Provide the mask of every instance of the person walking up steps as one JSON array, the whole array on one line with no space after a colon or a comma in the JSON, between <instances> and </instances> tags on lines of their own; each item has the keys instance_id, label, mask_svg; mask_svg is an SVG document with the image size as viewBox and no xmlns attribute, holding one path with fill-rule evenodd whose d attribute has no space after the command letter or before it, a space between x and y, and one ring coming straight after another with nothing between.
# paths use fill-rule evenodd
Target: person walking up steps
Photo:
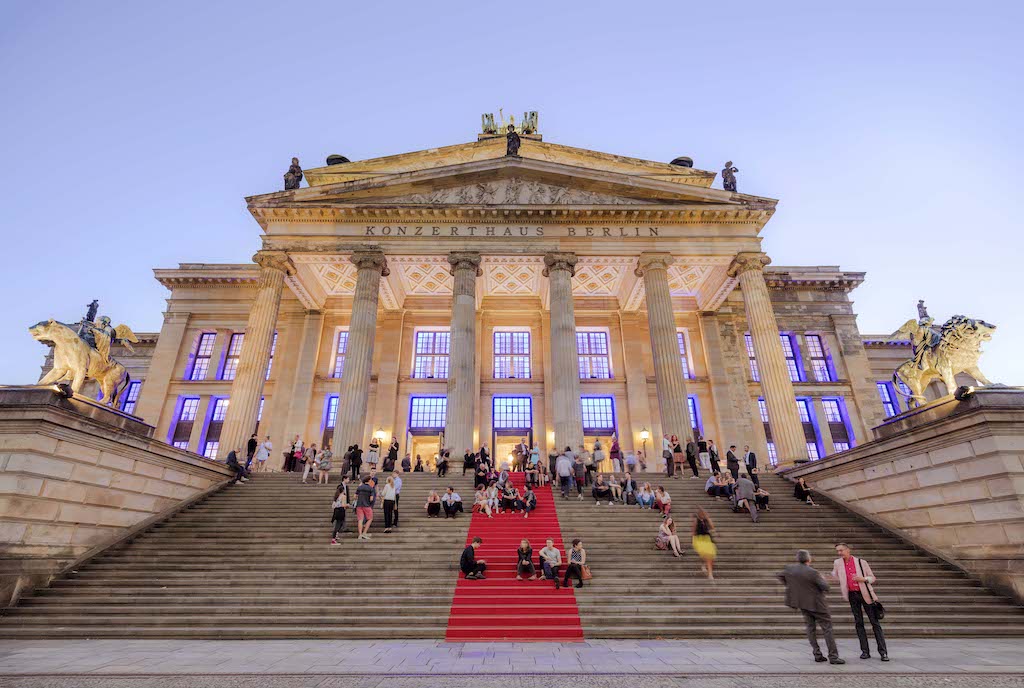
<instances>
[{"instance_id":1,"label":"person walking up steps","mask_svg":"<svg viewBox=\"0 0 1024 688\"><path fill-rule=\"evenodd\" d=\"M356 510L358 539L365 540L370 538L369 529L373 519L373 508L376 497L376 489L370 485L370 475L362 477L362 481L356 491L357 495Z\"/></svg>"},{"instance_id":2,"label":"person walking up steps","mask_svg":"<svg viewBox=\"0 0 1024 688\"><path fill-rule=\"evenodd\" d=\"M692 538L691 543L695 553L699 556L703 563L702 568L709 580L714 580L713 568L717 553L717 547L714 541L714 525L706 511L698 506L693 515L692 522Z\"/></svg>"},{"instance_id":3,"label":"person walking up steps","mask_svg":"<svg viewBox=\"0 0 1024 688\"><path fill-rule=\"evenodd\" d=\"M839 581L843 598L848 601L854 618L857 635L861 650L860 659L870 659L870 649L864 622L864 614L866 613L872 629L881 661L889 662L886 643L880 621L881 617L879 611L882 607L873 588L876 579L867 561L853 556L849 546L843 542L835 546L839 558L835 560L831 575Z\"/></svg>"},{"instance_id":4,"label":"person walking up steps","mask_svg":"<svg viewBox=\"0 0 1024 688\"><path fill-rule=\"evenodd\" d=\"M344 530L348 506L347 489L346 484L340 484L336 491L332 505L332 536L331 545L338 545L337 535Z\"/></svg>"},{"instance_id":5,"label":"person walking up steps","mask_svg":"<svg viewBox=\"0 0 1024 688\"><path fill-rule=\"evenodd\" d=\"M777 577L786 586L785 604L790 607L799 610L803 616L807 635L816 662L828 661L832 664L845 664L844 660L840 659L837 646L834 639L831 617L826 598L829 587L818 571L811 567L812 558L808 550L799 550L796 557L797 563L788 565ZM823 656L817 639L816 627L820 627L825 638L828 653L828 657Z\"/></svg>"}]
</instances>

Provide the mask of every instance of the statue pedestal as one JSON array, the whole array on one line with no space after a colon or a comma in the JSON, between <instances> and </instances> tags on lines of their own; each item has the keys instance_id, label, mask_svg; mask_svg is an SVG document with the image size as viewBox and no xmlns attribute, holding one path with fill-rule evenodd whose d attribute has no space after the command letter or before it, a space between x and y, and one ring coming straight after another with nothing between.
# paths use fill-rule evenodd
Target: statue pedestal
<instances>
[{"instance_id":1,"label":"statue pedestal","mask_svg":"<svg viewBox=\"0 0 1024 688\"><path fill-rule=\"evenodd\" d=\"M154 440L153 429L138 418L78 396L68 398L58 386L0 387L0 601L0 607L13 603L23 592L41 584L68 565L76 565L152 521L161 520L189 500L225 483L232 474L225 466Z\"/></svg>"},{"instance_id":2,"label":"statue pedestal","mask_svg":"<svg viewBox=\"0 0 1024 688\"><path fill-rule=\"evenodd\" d=\"M960 401L948 396L893 418L874 429L875 439L833 456L782 472L788 478L804 477L815 489L980 579L985 585L1024 602L1024 395L1024 388L993 386L980 388Z\"/></svg>"}]
</instances>

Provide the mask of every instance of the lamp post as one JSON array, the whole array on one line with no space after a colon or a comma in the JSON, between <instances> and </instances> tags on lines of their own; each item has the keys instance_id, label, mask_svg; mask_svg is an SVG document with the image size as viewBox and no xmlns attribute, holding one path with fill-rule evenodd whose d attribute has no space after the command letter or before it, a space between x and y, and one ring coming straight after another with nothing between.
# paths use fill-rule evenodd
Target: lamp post
<instances>
[{"instance_id":1,"label":"lamp post","mask_svg":"<svg viewBox=\"0 0 1024 688\"><path fill-rule=\"evenodd\" d=\"M374 433L374 437L380 442L382 442L385 436L382 426L379 426L378 430Z\"/></svg>"},{"instance_id":2,"label":"lamp post","mask_svg":"<svg viewBox=\"0 0 1024 688\"><path fill-rule=\"evenodd\" d=\"M646 444L649 438L650 434L645 425L640 432L640 436L642 440L643 446L643 450L644 460L646 463Z\"/></svg>"}]
</instances>

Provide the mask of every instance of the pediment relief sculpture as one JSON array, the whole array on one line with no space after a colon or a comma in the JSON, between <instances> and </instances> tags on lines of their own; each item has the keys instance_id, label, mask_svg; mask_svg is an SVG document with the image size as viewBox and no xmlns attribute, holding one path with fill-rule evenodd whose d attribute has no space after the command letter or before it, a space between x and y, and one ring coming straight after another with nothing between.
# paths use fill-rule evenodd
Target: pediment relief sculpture
<instances>
[{"instance_id":1,"label":"pediment relief sculpture","mask_svg":"<svg viewBox=\"0 0 1024 688\"><path fill-rule=\"evenodd\" d=\"M383 199L377 202L421 204L500 205L565 205L578 204L611 205L648 204L652 201L617 196L583 189L577 189L514 177L508 179L440 189L429 192Z\"/></svg>"}]
</instances>

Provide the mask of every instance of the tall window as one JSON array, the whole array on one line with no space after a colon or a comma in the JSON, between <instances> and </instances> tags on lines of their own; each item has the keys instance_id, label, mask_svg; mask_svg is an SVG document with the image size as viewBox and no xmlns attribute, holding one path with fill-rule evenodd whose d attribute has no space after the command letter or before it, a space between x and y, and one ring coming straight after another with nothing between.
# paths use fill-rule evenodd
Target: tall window
<instances>
[{"instance_id":1,"label":"tall window","mask_svg":"<svg viewBox=\"0 0 1024 688\"><path fill-rule=\"evenodd\" d=\"M494 332L494 379L508 378L527 379L531 377L530 358L530 332L499 332Z\"/></svg>"},{"instance_id":2,"label":"tall window","mask_svg":"<svg viewBox=\"0 0 1024 688\"><path fill-rule=\"evenodd\" d=\"M205 380L208 374L216 336L215 333L202 333L198 337L193 357L192 367L189 374L188 379L192 381L198 381Z\"/></svg>"},{"instance_id":3,"label":"tall window","mask_svg":"<svg viewBox=\"0 0 1024 688\"><path fill-rule=\"evenodd\" d=\"M121 410L129 414L134 414L141 388L142 381L131 381L122 398L121 403Z\"/></svg>"},{"instance_id":4,"label":"tall window","mask_svg":"<svg viewBox=\"0 0 1024 688\"><path fill-rule=\"evenodd\" d=\"M581 402L583 429L585 434L592 435L612 434L615 430L614 413L614 397L582 397Z\"/></svg>"},{"instance_id":5,"label":"tall window","mask_svg":"<svg viewBox=\"0 0 1024 688\"><path fill-rule=\"evenodd\" d=\"M759 369L756 357L752 337L748 332L745 336L745 347L748 357L751 374L751 379L756 382L760 382Z\"/></svg>"},{"instance_id":6,"label":"tall window","mask_svg":"<svg viewBox=\"0 0 1024 688\"><path fill-rule=\"evenodd\" d=\"M415 354L413 372L413 378L430 378L443 379L448 378L450 341L450 333L443 331L432 331L428 332L417 332L415 336Z\"/></svg>"},{"instance_id":7,"label":"tall window","mask_svg":"<svg viewBox=\"0 0 1024 688\"><path fill-rule=\"evenodd\" d=\"M269 380L270 378L274 357L276 350L276 345L278 337L278 333L275 331L273 335L272 340L267 368L266 373L265 380Z\"/></svg>"},{"instance_id":8,"label":"tall window","mask_svg":"<svg viewBox=\"0 0 1024 688\"><path fill-rule=\"evenodd\" d=\"M690 417L690 421L692 429L696 434L702 435L703 433L699 409L699 403L696 395L688 395L688 408Z\"/></svg>"},{"instance_id":9,"label":"tall window","mask_svg":"<svg viewBox=\"0 0 1024 688\"><path fill-rule=\"evenodd\" d=\"M681 330L677 332L677 339L682 366L683 374L684 378L693 378L693 372L690 366L690 362L688 354L687 345L686 332Z\"/></svg>"},{"instance_id":10,"label":"tall window","mask_svg":"<svg viewBox=\"0 0 1024 688\"><path fill-rule=\"evenodd\" d=\"M325 403L323 429L321 441L321 447L325 447L333 440L337 419L339 403L339 396L335 394L327 396Z\"/></svg>"},{"instance_id":11,"label":"tall window","mask_svg":"<svg viewBox=\"0 0 1024 688\"><path fill-rule=\"evenodd\" d=\"M611 379L611 374L609 355L609 345L607 332L576 331L577 352L579 359L579 378L584 379Z\"/></svg>"},{"instance_id":12,"label":"tall window","mask_svg":"<svg viewBox=\"0 0 1024 688\"><path fill-rule=\"evenodd\" d=\"M336 353L334 366L331 377L336 378L341 378L343 374L349 334L347 330L339 331L336 346Z\"/></svg>"},{"instance_id":13,"label":"tall window","mask_svg":"<svg viewBox=\"0 0 1024 688\"><path fill-rule=\"evenodd\" d=\"M799 398L796 401L798 412L803 429L808 455L811 460L815 460L820 458L821 454L819 450L819 441L815 419L811 399Z\"/></svg>"},{"instance_id":14,"label":"tall window","mask_svg":"<svg viewBox=\"0 0 1024 688\"><path fill-rule=\"evenodd\" d=\"M264 409L265 401L265 397L261 396L258 408L255 430L253 431L258 433L260 428L260 424L262 421L262 417Z\"/></svg>"},{"instance_id":15,"label":"tall window","mask_svg":"<svg viewBox=\"0 0 1024 688\"><path fill-rule=\"evenodd\" d=\"M171 432L170 439L172 445L178 448L187 450L191 433L198 411L200 401L199 397L186 397L181 399L177 419Z\"/></svg>"},{"instance_id":16,"label":"tall window","mask_svg":"<svg viewBox=\"0 0 1024 688\"><path fill-rule=\"evenodd\" d=\"M409 427L411 432L439 432L444 429L446 422L446 415L447 399L443 396L433 396L429 397L412 397L410 401L410 418Z\"/></svg>"},{"instance_id":17,"label":"tall window","mask_svg":"<svg viewBox=\"0 0 1024 688\"><path fill-rule=\"evenodd\" d=\"M853 436L846 416L844 399L840 398L823 398L822 403L824 412L836 452L848 450L852 444Z\"/></svg>"},{"instance_id":18,"label":"tall window","mask_svg":"<svg viewBox=\"0 0 1024 688\"><path fill-rule=\"evenodd\" d=\"M806 334L805 338L814 376L817 382L829 382L834 381L834 377L828 361L820 335L812 334Z\"/></svg>"},{"instance_id":19,"label":"tall window","mask_svg":"<svg viewBox=\"0 0 1024 688\"><path fill-rule=\"evenodd\" d=\"M501 397L495 396L493 400L493 429L514 429L529 430L532 426L532 397Z\"/></svg>"},{"instance_id":20,"label":"tall window","mask_svg":"<svg viewBox=\"0 0 1024 688\"><path fill-rule=\"evenodd\" d=\"M796 351L797 351L793 338L790 334L780 333L780 339L789 376L792 382L798 382L802 380L801 373Z\"/></svg>"},{"instance_id":21,"label":"tall window","mask_svg":"<svg viewBox=\"0 0 1024 688\"><path fill-rule=\"evenodd\" d=\"M202 452L203 456L212 460L217 459L219 450L219 439L228 408L229 402L229 398L216 398L210 416L210 420L207 429Z\"/></svg>"},{"instance_id":22,"label":"tall window","mask_svg":"<svg viewBox=\"0 0 1024 688\"><path fill-rule=\"evenodd\" d=\"M899 407L895 397L891 383L887 382L877 382L876 385L882 404L884 412L886 418L893 417L899 413Z\"/></svg>"},{"instance_id":23,"label":"tall window","mask_svg":"<svg viewBox=\"0 0 1024 688\"><path fill-rule=\"evenodd\" d=\"M771 465L777 465L777 454L771 431L766 403L763 398L758 398L758 404L759 414L762 422L767 442L768 455Z\"/></svg>"},{"instance_id":24,"label":"tall window","mask_svg":"<svg viewBox=\"0 0 1024 688\"><path fill-rule=\"evenodd\" d=\"M232 333L230 338L221 378L224 380L234 380L236 375L238 365L245 333Z\"/></svg>"}]
</instances>

